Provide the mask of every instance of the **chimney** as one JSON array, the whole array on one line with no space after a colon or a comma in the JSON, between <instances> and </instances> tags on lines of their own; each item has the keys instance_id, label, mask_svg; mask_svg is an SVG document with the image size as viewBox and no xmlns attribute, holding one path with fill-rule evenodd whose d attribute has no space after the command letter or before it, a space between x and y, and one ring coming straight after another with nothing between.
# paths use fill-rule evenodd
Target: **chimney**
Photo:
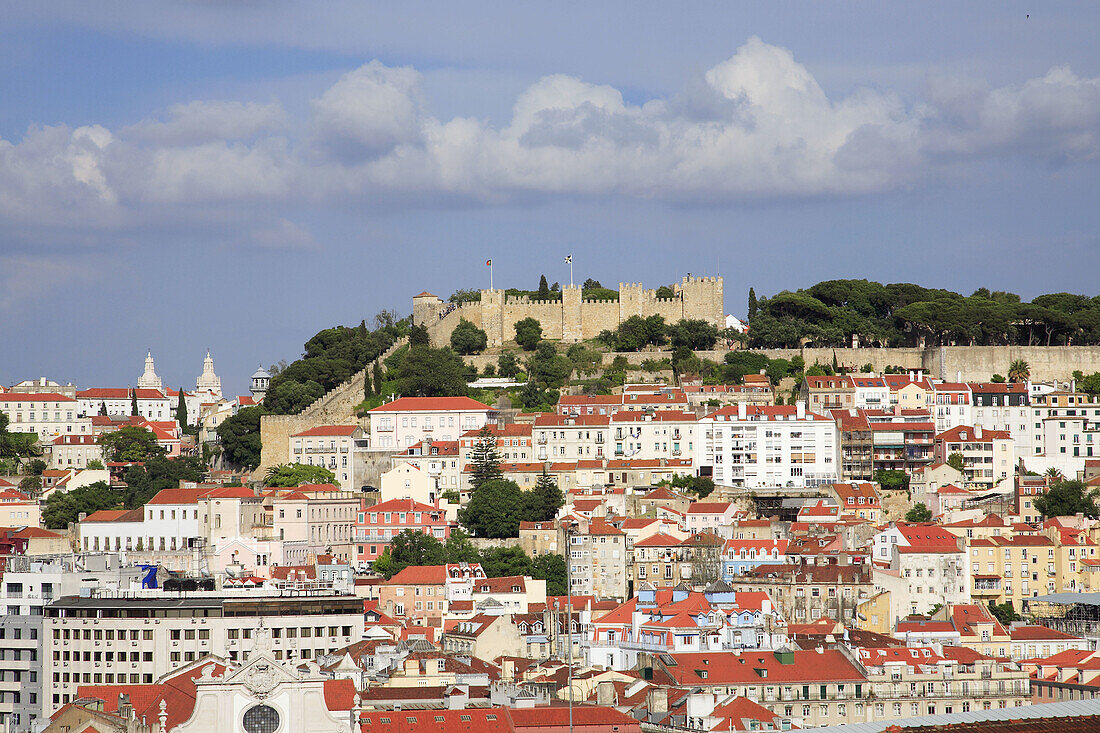
<instances>
[{"instance_id":1,"label":"chimney","mask_svg":"<svg viewBox=\"0 0 1100 733\"><path fill-rule=\"evenodd\" d=\"M668 693L667 688L661 687L655 687L647 694L647 705L650 715L661 714L662 716L668 712Z\"/></svg>"},{"instance_id":2,"label":"chimney","mask_svg":"<svg viewBox=\"0 0 1100 733\"><path fill-rule=\"evenodd\" d=\"M738 421L745 421L747 418L747 404L744 402L739 402L737 409Z\"/></svg>"},{"instance_id":3,"label":"chimney","mask_svg":"<svg viewBox=\"0 0 1100 733\"><path fill-rule=\"evenodd\" d=\"M976 440L982 440L982 425L976 425L974 432Z\"/></svg>"},{"instance_id":4,"label":"chimney","mask_svg":"<svg viewBox=\"0 0 1100 733\"><path fill-rule=\"evenodd\" d=\"M956 381L957 383L961 383L961 370L958 370L956 374Z\"/></svg>"},{"instance_id":5,"label":"chimney","mask_svg":"<svg viewBox=\"0 0 1100 733\"><path fill-rule=\"evenodd\" d=\"M915 374L914 370L910 370L909 373L909 381L911 382L916 381Z\"/></svg>"},{"instance_id":6,"label":"chimney","mask_svg":"<svg viewBox=\"0 0 1100 733\"><path fill-rule=\"evenodd\" d=\"M796 417L799 421L805 419L806 415L806 405L804 401L798 400L796 403Z\"/></svg>"},{"instance_id":7,"label":"chimney","mask_svg":"<svg viewBox=\"0 0 1100 733\"><path fill-rule=\"evenodd\" d=\"M118 708L117 706L118 715L125 720L131 719L134 711L128 694L122 693L118 695Z\"/></svg>"},{"instance_id":8,"label":"chimney","mask_svg":"<svg viewBox=\"0 0 1100 733\"><path fill-rule=\"evenodd\" d=\"M597 705L605 707L611 707L615 705L616 699L614 684L610 681L602 681L597 684Z\"/></svg>"}]
</instances>

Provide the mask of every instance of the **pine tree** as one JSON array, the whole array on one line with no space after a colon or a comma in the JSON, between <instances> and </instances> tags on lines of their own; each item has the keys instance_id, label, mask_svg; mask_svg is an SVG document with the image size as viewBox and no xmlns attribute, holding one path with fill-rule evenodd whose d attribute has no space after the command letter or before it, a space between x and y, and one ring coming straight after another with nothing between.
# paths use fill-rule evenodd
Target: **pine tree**
<instances>
[{"instance_id":1,"label":"pine tree","mask_svg":"<svg viewBox=\"0 0 1100 733\"><path fill-rule=\"evenodd\" d=\"M546 276L544 274L540 276L540 281L538 289L538 297L541 299L545 299L549 297L550 289L547 280Z\"/></svg>"},{"instance_id":2,"label":"pine tree","mask_svg":"<svg viewBox=\"0 0 1100 733\"><path fill-rule=\"evenodd\" d=\"M176 419L182 429L186 428L188 424L188 417L183 388L181 387L179 391L179 397L176 412Z\"/></svg>"},{"instance_id":3,"label":"pine tree","mask_svg":"<svg viewBox=\"0 0 1100 733\"><path fill-rule=\"evenodd\" d=\"M832 354L832 366L834 373L839 373L839 366L837 357L835 349Z\"/></svg>"},{"instance_id":4,"label":"pine tree","mask_svg":"<svg viewBox=\"0 0 1100 733\"><path fill-rule=\"evenodd\" d=\"M374 390L375 394L382 394L383 386L383 374L381 364L376 360L372 368L373 374Z\"/></svg>"},{"instance_id":5,"label":"pine tree","mask_svg":"<svg viewBox=\"0 0 1100 733\"><path fill-rule=\"evenodd\" d=\"M136 389L131 391L132 397L131 416L139 416L140 414L138 406L138 402L136 394Z\"/></svg>"},{"instance_id":6,"label":"pine tree","mask_svg":"<svg viewBox=\"0 0 1100 733\"><path fill-rule=\"evenodd\" d=\"M99 413L100 416L106 416L108 415L107 408L105 402L106 401L101 401L101 405Z\"/></svg>"},{"instance_id":7,"label":"pine tree","mask_svg":"<svg viewBox=\"0 0 1100 733\"><path fill-rule=\"evenodd\" d=\"M750 287L748 298L748 321L751 323L755 316L758 308L757 299L754 289Z\"/></svg>"},{"instance_id":8,"label":"pine tree","mask_svg":"<svg viewBox=\"0 0 1100 733\"><path fill-rule=\"evenodd\" d=\"M488 425L480 430L478 440L471 454L471 460L474 467L471 481L474 492L487 482L502 479L503 474L500 468L500 457L496 447L496 439Z\"/></svg>"}]
</instances>

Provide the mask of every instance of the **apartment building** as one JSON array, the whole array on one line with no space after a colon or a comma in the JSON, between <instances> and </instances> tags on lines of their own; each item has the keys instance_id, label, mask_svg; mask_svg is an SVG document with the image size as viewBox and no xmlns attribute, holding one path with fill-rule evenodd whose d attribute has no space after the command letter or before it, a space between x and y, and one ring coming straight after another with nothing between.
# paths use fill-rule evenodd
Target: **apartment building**
<instances>
[{"instance_id":1,"label":"apartment building","mask_svg":"<svg viewBox=\"0 0 1100 733\"><path fill-rule=\"evenodd\" d=\"M837 425L832 419L813 412L807 412L803 401L794 406L752 407L743 404L723 408L700 420L701 438L696 441L695 464L700 475L711 475L716 484L749 488L783 486L814 486L839 480L840 447Z\"/></svg>"},{"instance_id":2,"label":"apartment building","mask_svg":"<svg viewBox=\"0 0 1100 733\"><path fill-rule=\"evenodd\" d=\"M745 385L684 385L683 390L688 399L689 406L694 409L704 409L716 406L734 405L743 402L749 405L762 406L770 406L775 404L774 388L766 376L761 382L749 382L751 375L747 375Z\"/></svg>"},{"instance_id":3,"label":"apartment building","mask_svg":"<svg viewBox=\"0 0 1100 733\"><path fill-rule=\"evenodd\" d=\"M643 412L623 411L610 416L610 432L614 447L613 454L616 459L650 460L659 459L672 459L693 455L698 425L698 419L693 412L664 410Z\"/></svg>"},{"instance_id":4,"label":"apartment building","mask_svg":"<svg viewBox=\"0 0 1100 733\"><path fill-rule=\"evenodd\" d=\"M461 492L464 462L461 456L461 441L443 441L425 440L392 457L392 469L381 476L380 485L382 500L409 497L432 504L440 494L447 491ZM407 481L412 483L408 486L402 485Z\"/></svg>"},{"instance_id":5,"label":"apartment building","mask_svg":"<svg viewBox=\"0 0 1100 733\"><path fill-rule=\"evenodd\" d=\"M791 623L807 623L826 617L847 623L856 619L857 605L871 596L873 589L871 571L867 565L839 564L807 564L791 563L798 558L779 559L778 564L760 564L748 569L738 580L738 588L767 593L779 613Z\"/></svg>"},{"instance_id":6,"label":"apartment building","mask_svg":"<svg viewBox=\"0 0 1100 733\"><path fill-rule=\"evenodd\" d=\"M459 440L459 451L463 465L471 462L473 453L483 438L482 433L487 429L502 462L526 462L534 460L532 425L524 423L512 423L508 424L490 423L485 428L463 432Z\"/></svg>"},{"instance_id":7,"label":"apartment building","mask_svg":"<svg viewBox=\"0 0 1100 733\"><path fill-rule=\"evenodd\" d=\"M364 622L362 599L317 591L309 595L252 589L237 595L196 591L184 597L167 596L161 591L130 591L125 598L112 594L62 597L45 608L43 651L43 672L45 683L45 715L50 715L75 698L80 684L148 684L172 670L210 654L236 662L245 659L261 624L269 630L274 659L298 663L316 659L363 638Z\"/></svg>"},{"instance_id":8,"label":"apartment building","mask_svg":"<svg viewBox=\"0 0 1100 733\"><path fill-rule=\"evenodd\" d=\"M102 464L105 460L102 448L98 443L96 435L86 434L65 434L57 437L44 447L43 456L52 469L81 469L86 467L90 461L99 460Z\"/></svg>"},{"instance_id":9,"label":"apartment building","mask_svg":"<svg viewBox=\"0 0 1100 733\"><path fill-rule=\"evenodd\" d=\"M9 422L8 431L35 434L41 443L49 443L63 435L80 435L92 433L90 420L82 416L79 403L76 399L61 394L51 393L32 393L4 392L0 395L0 410L7 415Z\"/></svg>"},{"instance_id":10,"label":"apartment building","mask_svg":"<svg viewBox=\"0 0 1100 733\"><path fill-rule=\"evenodd\" d=\"M1000 488L1010 488L1014 477L1016 461L1014 442L1009 431L987 430L979 426L958 425L937 435L935 439L935 457L937 461L946 463L949 457L956 454L962 457L963 487L969 491L989 491Z\"/></svg>"},{"instance_id":11,"label":"apartment building","mask_svg":"<svg viewBox=\"0 0 1100 733\"><path fill-rule=\"evenodd\" d=\"M873 536L873 582L876 592L889 591L890 610L887 618L891 625L907 615L929 612L937 603L943 606L970 602L970 571L969 556L962 540L941 527L931 524L898 522Z\"/></svg>"},{"instance_id":12,"label":"apartment building","mask_svg":"<svg viewBox=\"0 0 1100 733\"><path fill-rule=\"evenodd\" d=\"M131 416L135 397L137 402L138 415L152 421L164 421L173 419L178 402L173 402L165 392L159 389L147 388L124 388L95 388L77 391L76 396L80 414L88 417L103 414L111 416Z\"/></svg>"},{"instance_id":13,"label":"apartment building","mask_svg":"<svg viewBox=\"0 0 1100 733\"><path fill-rule=\"evenodd\" d=\"M271 528L271 538L289 542L305 541L308 555L328 554L346 563L356 556L355 527L361 503L360 493L356 491L344 491L330 484L307 484L287 489L269 490L264 496L265 524Z\"/></svg>"},{"instance_id":14,"label":"apartment building","mask_svg":"<svg viewBox=\"0 0 1100 733\"><path fill-rule=\"evenodd\" d=\"M570 576L571 592L576 595L590 595L602 598L624 599L628 597L628 552L626 544L626 533L603 519L593 519L579 524L567 531L569 554L566 560L570 565Z\"/></svg>"},{"instance_id":15,"label":"apartment building","mask_svg":"<svg viewBox=\"0 0 1100 733\"><path fill-rule=\"evenodd\" d=\"M549 413L537 415L533 426L532 435L535 446L535 460L540 461L599 460L612 457L609 446L610 416L600 415L564 415Z\"/></svg>"},{"instance_id":16,"label":"apartment building","mask_svg":"<svg viewBox=\"0 0 1100 733\"><path fill-rule=\"evenodd\" d=\"M23 557L7 557L0 587L0 727L10 733L28 733L39 730L47 716L45 702L43 668L44 608L60 594L65 566L57 561L38 561Z\"/></svg>"},{"instance_id":17,"label":"apartment building","mask_svg":"<svg viewBox=\"0 0 1100 733\"><path fill-rule=\"evenodd\" d=\"M934 381L932 385L932 410L937 432L941 433L963 425L972 425L972 407L971 390L968 384Z\"/></svg>"},{"instance_id":18,"label":"apartment building","mask_svg":"<svg viewBox=\"0 0 1100 733\"><path fill-rule=\"evenodd\" d=\"M496 412L487 405L466 397L402 397L368 411L372 450L400 450L419 443L428 438L445 441L458 440L463 433L479 429L496 418Z\"/></svg>"},{"instance_id":19,"label":"apartment building","mask_svg":"<svg viewBox=\"0 0 1100 733\"><path fill-rule=\"evenodd\" d=\"M443 618L448 609L448 604L457 601L472 601L474 583L487 578L480 564L457 563L437 566L407 566L383 584L379 590L378 606L386 615L399 620L407 620L414 625L441 627Z\"/></svg>"},{"instance_id":20,"label":"apartment building","mask_svg":"<svg viewBox=\"0 0 1100 733\"><path fill-rule=\"evenodd\" d=\"M382 554L395 536L405 531L426 534L444 542L450 535L451 525L437 504L427 504L404 498L387 501L371 506L362 506L358 513L355 530L356 560L359 564L371 563Z\"/></svg>"},{"instance_id":21,"label":"apartment building","mask_svg":"<svg viewBox=\"0 0 1100 733\"><path fill-rule=\"evenodd\" d=\"M335 479L340 488L349 491L358 490L355 473L355 458L356 442L365 440L363 429L356 425L327 425L313 428L290 436L289 454L293 463L323 467L335 474Z\"/></svg>"}]
</instances>

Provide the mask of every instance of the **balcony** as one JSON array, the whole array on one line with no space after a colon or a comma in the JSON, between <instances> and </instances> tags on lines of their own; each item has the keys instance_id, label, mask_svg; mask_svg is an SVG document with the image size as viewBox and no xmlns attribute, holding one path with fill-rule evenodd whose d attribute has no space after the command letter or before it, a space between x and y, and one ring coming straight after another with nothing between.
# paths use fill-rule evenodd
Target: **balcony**
<instances>
[{"instance_id":1,"label":"balcony","mask_svg":"<svg viewBox=\"0 0 1100 733\"><path fill-rule=\"evenodd\" d=\"M372 432L393 432L395 428L393 424L387 423L381 423L377 425L372 424L371 428Z\"/></svg>"}]
</instances>

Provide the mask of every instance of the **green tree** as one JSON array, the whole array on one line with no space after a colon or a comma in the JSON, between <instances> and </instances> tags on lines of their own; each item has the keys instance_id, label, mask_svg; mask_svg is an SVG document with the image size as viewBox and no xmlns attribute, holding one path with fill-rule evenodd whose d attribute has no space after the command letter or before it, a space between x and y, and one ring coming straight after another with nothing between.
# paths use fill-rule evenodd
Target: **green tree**
<instances>
[{"instance_id":1,"label":"green tree","mask_svg":"<svg viewBox=\"0 0 1100 733\"><path fill-rule=\"evenodd\" d=\"M470 539L469 535L460 528L453 528L444 544L444 562L449 563L479 563L481 559L479 552Z\"/></svg>"},{"instance_id":2,"label":"green tree","mask_svg":"<svg viewBox=\"0 0 1100 733\"><path fill-rule=\"evenodd\" d=\"M519 364L514 354L508 351L504 351L499 355L497 363L497 372L501 377L514 378L519 370Z\"/></svg>"},{"instance_id":3,"label":"green tree","mask_svg":"<svg viewBox=\"0 0 1100 733\"><path fill-rule=\"evenodd\" d=\"M473 448L470 459L473 469L471 480L471 485L474 491L487 482L497 481L503 478L503 474L500 468L500 456L496 446L496 439L489 426L485 424L479 432L478 439Z\"/></svg>"},{"instance_id":4,"label":"green tree","mask_svg":"<svg viewBox=\"0 0 1100 733\"><path fill-rule=\"evenodd\" d=\"M520 547L492 547L484 550L481 554L480 562L487 577L528 576L532 576L533 570L533 561Z\"/></svg>"},{"instance_id":5,"label":"green tree","mask_svg":"<svg viewBox=\"0 0 1100 733\"><path fill-rule=\"evenodd\" d=\"M419 325L413 325L409 330L409 334L408 341L410 348L414 349L422 347L430 347L431 343L430 335L428 330L425 326Z\"/></svg>"},{"instance_id":6,"label":"green tree","mask_svg":"<svg viewBox=\"0 0 1100 733\"><path fill-rule=\"evenodd\" d=\"M268 487L294 487L304 484L332 484L335 479L335 474L322 466L315 466L293 463L291 464L282 464L270 467L264 476L264 485Z\"/></svg>"},{"instance_id":7,"label":"green tree","mask_svg":"<svg viewBox=\"0 0 1100 733\"><path fill-rule=\"evenodd\" d=\"M543 334L541 323L537 320L531 317L527 317L515 323L515 339L517 344L526 351L532 351L538 346Z\"/></svg>"},{"instance_id":8,"label":"green tree","mask_svg":"<svg viewBox=\"0 0 1100 733\"><path fill-rule=\"evenodd\" d=\"M90 514L103 509L114 509L122 503L117 493L105 482L101 481L66 491L54 491L44 502L42 512L42 520L49 529L64 529L70 524L77 522L81 513Z\"/></svg>"},{"instance_id":9,"label":"green tree","mask_svg":"<svg viewBox=\"0 0 1100 733\"><path fill-rule=\"evenodd\" d=\"M750 287L748 298L748 302L747 319L750 324L757 314L758 306L757 297L753 288Z\"/></svg>"},{"instance_id":10,"label":"green tree","mask_svg":"<svg viewBox=\"0 0 1100 733\"><path fill-rule=\"evenodd\" d=\"M993 383L1005 383L1006 379L1003 375L999 374L993 374L990 381Z\"/></svg>"},{"instance_id":11,"label":"green tree","mask_svg":"<svg viewBox=\"0 0 1100 733\"><path fill-rule=\"evenodd\" d=\"M421 347L409 350L399 362L396 368L391 370L390 378L398 392L403 396L431 397L450 396L465 396L467 392L467 375L465 362L448 347L439 348Z\"/></svg>"},{"instance_id":12,"label":"green tree","mask_svg":"<svg viewBox=\"0 0 1100 733\"><path fill-rule=\"evenodd\" d=\"M119 462L140 462L154 456L163 455L165 451L157 442L155 434L147 429L135 426L125 426L118 430L101 435L98 441L109 460Z\"/></svg>"},{"instance_id":13,"label":"green tree","mask_svg":"<svg viewBox=\"0 0 1100 733\"><path fill-rule=\"evenodd\" d=\"M582 285L582 291L586 290L601 289L603 288L602 284L597 280L593 278L587 278Z\"/></svg>"},{"instance_id":14,"label":"green tree","mask_svg":"<svg viewBox=\"0 0 1100 733\"><path fill-rule=\"evenodd\" d=\"M694 351L712 349L718 338L718 328L713 324L701 319L682 319L668 328L668 335L673 348L687 348Z\"/></svg>"},{"instance_id":15,"label":"green tree","mask_svg":"<svg viewBox=\"0 0 1100 733\"><path fill-rule=\"evenodd\" d=\"M1080 513L1088 517L1095 518L1099 515L1096 502L1099 492L1095 489L1089 490L1085 483L1079 480L1063 480L1053 483L1047 492L1036 497L1033 501L1034 508L1040 512L1044 518L1063 516L1071 516Z\"/></svg>"},{"instance_id":16,"label":"green tree","mask_svg":"<svg viewBox=\"0 0 1100 733\"><path fill-rule=\"evenodd\" d=\"M423 532L407 529L392 538L388 547L393 560L394 572L398 572L405 567L412 565L439 565L445 563L443 543L434 537Z\"/></svg>"},{"instance_id":17,"label":"green tree","mask_svg":"<svg viewBox=\"0 0 1100 733\"><path fill-rule=\"evenodd\" d=\"M686 492L693 494L700 499L705 498L715 490L715 484L711 478L688 475L676 474L668 483L671 487L682 489Z\"/></svg>"},{"instance_id":18,"label":"green tree","mask_svg":"<svg viewBox=\"0 0 1100 733\"><path fill-rule=\"evenodd\" d=\"M244 408L222 422L216 429L223 452L223 457L231 465L252 470L259 466L261 459L260 418L264 413L264 408L258 406Z\"/></svg>"},{"instance_id":19,"label":"green tree","mask_svg":"<svg viewBox=\"0 0 1100 733\"><path fill-rule=\"evenodd\" d=\"M546 388L557 389L561 388L570 377L573 371L573 366L567 357L558 354L554 345L549 342L541 342L529 360L529 375L531 379Z\"/></svg>"},{"instance_id":20,"label":"green tree","mask_svg":"<svg viewBox=\"0 0 1100 733\"><path fill-rule=\"evenodd\" d=\"M537 294L539 300L547 300L550 296L550 289L545 275L543 273L540 278Z\"/></svg>"},{"instance_id":21,"label":"green tree","mask_svg":"<svg viewBox=\"0 0 1100 733\"><path fill-rule=\"evenodd\" d=\"M36 458L29 461L26 465L26 472L31 475L36 476L41 476L48 466L44 460Z\"/></svg>"},{"instance_id":22,"label":"green tree","mask_svg":"<svg viewBox=\"0 0 1100 733\"><path fill-rule=\"evenodd\" d=\"M101 416L107 416L108 414L106 406L105 401L101 401L101 404L98 415Z\"/></svg>"},{"instance_id":23,"label":"green tree","mask_svg":"<svg viewBox=\"0 0 1100 733\"><path fill-rule=\"evenodd\" d=\"M897 491L908 490L910 477L905 471L897 470L879 470L874 473L873 480L881 486L884 490Z\"/></svg>"},{"instance_id":24,"label":"green tree","mask_svg":"<svg viewBox=\"0 0 1100 733\"><path fill-rule=\"evenodd\" d=\"M183 387L180 387L179 391L178 402L175 417L181 428L182 429L186 429L188 425L188 416Z\"/></svg>"},{"instance_id":25,"label":"green tree","mask_svg":"<svg viewBox=\"0 0 1100 733\"><path fill-rule=\"evenodd\" d=\"M671 286L663 285L656 289L655 296L658 299L672 300L678 297L676 292Z\"/></svg>"},{"instance_id":26,"label":"green tree","mask_svg":"<svg viewBox=\"0 0 1100 733\"><path fill-rule=\"evenodd\" d=\"M131 416L138 416L140 415L137 397L136 394L136 389L132 390L131 391L132 402L131 407Z\"/></svg>"},{"instance_id":27,"label":"green tree","mask_svg":"<svg viewBox=\"0 0 1100 733\"><path fill-rule=\"evenodd\" d=\"M524 508L522 521L548 521L554 519L557 515L558 511L565 503L563 494L554 478L548 475L545 471L537 479L536 486L530 491L525 494L526 504Z\"/></svg>"},{"instance_id":28,"label":"green tree","mask_svg":"<svg viewBox=\"0 0 1100 733\"><path fill-rule=\"evenodd\" d=\"M932 513L924 503L917 503L905 514L905 521L910 522L930 522L933 517Z\"/></svg>"},{"instance_id":29,"label":"green tree","mask_svg":"<svg viewBox=\"0 0 1100 733\"><path fill-rule=\"evenodd\" d=\"M122 477L126 486L121 495L124 508L129 509L144 505L161 490L179 487L181 481L198 483L204 479L207 467L200 457L186 456L170 459L162 455L150 456L143 464L129 467Z\"/></svg>"},{"instance_id":30,"label":"green tree","mask_svg":"<svg viewBox=\"0 0 1100 733\"><path fill-rule=\"evenodd\" d=\"M465 319L461 319L452 332L450 340L451 348L459 354L472 354L479 353L485 349L487 344L487 333Z\"/></svg>"},{"instance_id":31,"label":"green tree","mask_svg":"<svg viewBox=\"0 0 1100 733\"><path fill-rule=\"evenodd\" d=\"M104 470L105 468L103 462L97 459L91 459L87 464L86 468L90 470Z\"/></svg>"},{"instance_id":32,"label":"green tree","mask_svg":"<svg viewBox=\"0 0 1100 733\"><path fill-rule=\"evenodd\" d=\"M1030 377L1030 369L1028 363L1022 359L1015 359L1010 364L1008 371L1008 378L1010 382L1017 383L1026 382Z\"/></svg>"},{"instance_id":33,"label":"green tree","mask_svg":"<svg viewBox=\"0 0 1100 733\"><path fill-rule=\"evenodd\" d=\"M988 603L988 608L997 621L1006 627L1016 621L1022 620L1022 618L1015 610L1011 600L1001 604L995 603L992 599Z\"/></svg>"},{"instance_id":34,"label":"green tree","mask_svg":"<svg viewBox=\"0 0 1100 733\"><path fill-rule=\"evenodd\" d=\"M960 472L962 472L964 468L964 456L958 452L954 452L947 457L946 464L949 466Z\"/></svg>"},{"instance_id":35,"label":"green tree","mask_svg":"<svg viewBox=\"0 0 1100 733\"><path fill-rule=\"evenodd\" d=\"M551 596L557 596L566 595L566 568L564 556L558 554L545 554L534 558L532 564L532 578L546 580L546 595Z\"/></svg>"},{"instance_id":36,"label":"green tree","mask_svg":"<svg viewBox=\"0 0 1100 733\"><path fill-rule=\"evenodd\" d=\"M461 525L477 537L490 538L506 538L518 536L518 527L522 517L524 500L522 491L515 482L502 479L486 481L475 489L470 500L459 512L458 518Z\"/></svg>"},{"instance_id":37,"label":"green tree","mask_svg":"<svg viewBox=\"0 0 1100 733\"><path fill-rule=\"evenodd\" d=\"M383 391L383 373L380 361L376 360L372 365L373 387L373 393L376 395L381 395Z\"/></svg>"},{"instance_id":38,"label":"green tree","mask_svg":"<svg viewBox=\"0 0 1100 733\"><path fill-rule=\"evenodd\" d=\"M26 476L19 482L19 490L31 496L36 496L41 492L42 486L42 476L33 475Z\"/></svg>"}]
</instances>

